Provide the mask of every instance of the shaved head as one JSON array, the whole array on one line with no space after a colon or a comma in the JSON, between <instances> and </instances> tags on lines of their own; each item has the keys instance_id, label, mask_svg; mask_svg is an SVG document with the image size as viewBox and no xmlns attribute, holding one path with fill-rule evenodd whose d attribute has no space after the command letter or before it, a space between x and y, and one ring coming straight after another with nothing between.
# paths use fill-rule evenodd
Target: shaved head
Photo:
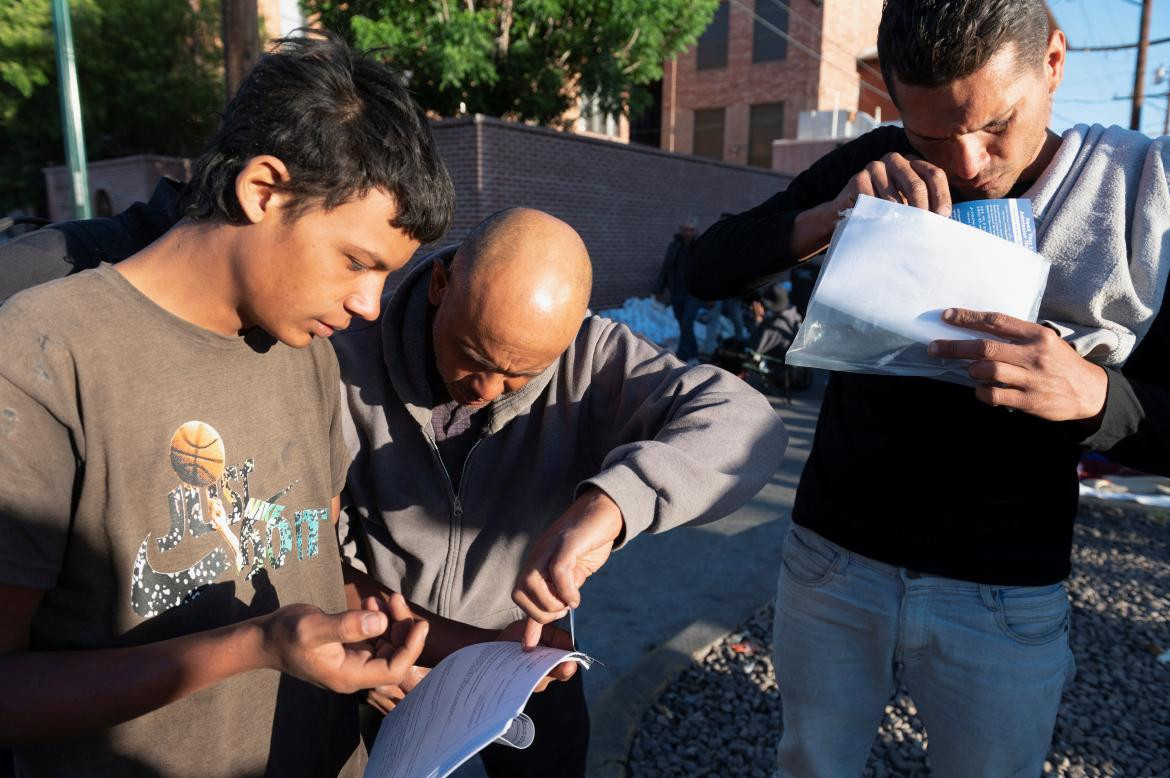
<instances>
[{"instance_id":1,"label":"shaved head","mask_svg":"<svg viewBox=\"0 0 1170 778\"><path fill-rule=\"evenodd\" d=\"M585 245L574 229L562 220L542 211L525 208L511 208L493 214L472 230L458 250L451 267L451 282L465 304L473 307L477 315L505 319L513 317L538 318L550 324L559 319L570 325L579 325L587 307L592 284L592 268Z\"/></svg>"},{"instance_id":2,"label":"shaved head","mask_svg":"<svg viewBox=\"0 0 1170 778\"><path fill-rule=\"evenodd\" d=\"M588 306L592 280L591 265L586 247L574 229L560 219L534 209L514 208L495 213L471 231L456 253L449 269L438 262L432 271L430 298L437 307L433 331L436 365L452 398L469 405L485 404L506 391L514 391L550 365L568 348L580 327Z\"/></svg>"}]
</instances>

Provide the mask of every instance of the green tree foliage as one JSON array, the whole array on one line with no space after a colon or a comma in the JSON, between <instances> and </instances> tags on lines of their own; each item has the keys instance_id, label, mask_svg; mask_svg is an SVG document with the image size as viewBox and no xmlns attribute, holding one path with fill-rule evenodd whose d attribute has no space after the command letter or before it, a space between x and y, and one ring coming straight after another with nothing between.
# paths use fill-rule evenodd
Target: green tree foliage
<instances>
[{"instance_id":1,"label":"green tree foliage","mask_svg":"<svg viewBox=\"0 0 1170 778\"><path fill-rule=\"evenodd\" d=\"M596 95L603 113L637 113L646 103L649 94L641 87L662 77L663 61L694 43L713 16L718 0L301 0L307 15L318 14L324 26L342 33L359 48L384 48L386 60L409 74L411 88L424 107L444 116L458 115L462 110L558 126L579 94Z\"/></svg>"},{"instance_id":2,"label":"green tree foliage","mask_svg":"<svg viewBox=\"0 0 1170 778\"><path fill-rule=\"evenodd\" d=\"M219 29L218 0L193 4L183 0L71 0L70 4L87 155L90 161L133 154L196 155L216 126L223 103L222 55L215 40ZM0 150L0 215L15 207L40 208L44 200L43 167L64 162L64 157L50 0L0 0Z\"/></svg>"}]
</instances>

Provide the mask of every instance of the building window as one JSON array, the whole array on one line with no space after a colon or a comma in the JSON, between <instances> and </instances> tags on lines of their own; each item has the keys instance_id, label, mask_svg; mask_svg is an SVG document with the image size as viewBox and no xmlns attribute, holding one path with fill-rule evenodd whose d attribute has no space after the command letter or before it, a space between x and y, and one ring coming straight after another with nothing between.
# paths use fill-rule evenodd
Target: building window
<instances>
[{"instance_id":1,"label":"building window","mask_svg":"<svg viewBox=\"0 0 1170 778\"><path fill-rule=\"evenodd\" d=\"M657 148L661 146L662 126L662 81L656 81L646 87L652 100L638 113L630 116L629 125L629 140L634 143L646 144Z\"/></svg>"},{"instance_id":2,"label":"building window","mask_svg":"<svg viewBox=\"0 0 1170 778\"><path fill-rule=\"evenodd\" d=\"M579 115L577 126L579 132L586 132L614 137L619 136L619 130L617 117L603 113L596 95L582 95L579 99Z\"/></svg>"},{"instance_id":3,"label":"building window","mask_svg":"<svg viewBox=\"0 0 1170 778\"><path fill-rule=\"evenodd\" d=\"M774 0L756 0L755 4L756 14L753 26L753 63L757 63L783 60L786 56L787 39L775 30L788 33L788 10Z\"/></svg>"},{"instance_id":4,"label":"building window","mask_svg":"<svg viewBox=\"0 0 1170 778\"><path fill-rule=\"evenodd\" d=\"M772 141L783 137L784 115L784 103L778 102L751 105L750 110L750 121L748 165L771 168L772 164Z\"/></svg>"},{"instance_id":5,"label":"building window","mask_svg":"<svg viewBox=\"0 0 1170 778\"><path fill-rule=\"evenodd\" d=\"M694 113L693 154L719 160L723 160L724 132L724 108L697 110Z\"/></svg>"},{"instance_id":6,"label":"building window","mask_svg":"<svg viewBox=\"0 0 1170 778\"><path fill-rule=\"evenodd\" d=\"M725 0L721 0L710 24L698 40L697 57L697 69L705 69L722 68L727 65L729 24L729 3Z\"/></svg>"}]
</instances>

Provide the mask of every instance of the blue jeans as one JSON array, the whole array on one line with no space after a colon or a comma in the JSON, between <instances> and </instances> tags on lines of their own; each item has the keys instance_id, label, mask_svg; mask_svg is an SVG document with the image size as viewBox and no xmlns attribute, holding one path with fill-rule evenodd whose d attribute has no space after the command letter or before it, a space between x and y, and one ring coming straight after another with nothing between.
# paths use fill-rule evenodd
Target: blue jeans
<instances>
[{"instance_id":1,"label":"blue jeans","mask_svg":"<svg viewBox=\"0 0 1170 778\"><path fill-rule=\"evenodd\" d=\"M1063 584L1035 587L1000 587L925 575L865 558L794 524L786 539L778 585L774 626L774 661L783 710L783 730L778 755L779 775L805 778L861 775L886 705L901 679L914 701L927 733L933 775L998 778L1039 776L1049 747L1062 692L1076 672L1068 641L1070 605Z\"/></svg>"},{"instance_id":2,"label":"blue jeans","mask_svg":"<svg viewBox=\"0 0 1170 778\"><path fill-rule=\"evenodd\" d=\"M738 298L732 298L714 302L709 304L708 322L703 346L701 350L707 353L713 353L718 344L718 335L721 317L727 317L733 326L734 331L731 337L747 341L750 335L745 323L743 313L743 307Z\"/></svg>"}]
</instances>

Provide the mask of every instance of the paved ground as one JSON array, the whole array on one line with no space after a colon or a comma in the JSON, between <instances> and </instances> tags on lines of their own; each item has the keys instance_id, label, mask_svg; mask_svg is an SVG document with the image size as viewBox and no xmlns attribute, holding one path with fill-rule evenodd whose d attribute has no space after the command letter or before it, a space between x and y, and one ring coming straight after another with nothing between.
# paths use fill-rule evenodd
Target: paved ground
<instances>
[{"instance_id":1,"label":"paved ground","mask_svg":"<svg viewBox=\"0 0 1170 778\"><path fill-rule=\"evenodd\" d=\"M642 535L617 554L584 587L582 605L577 614L577 635L580 646L605 665L595 665L585 676L586 694L594 711L612 685L669 640L686 647L679 650L679 662L691 662L689 651L697 644L713 642L736 627L773 597L781 544L786 531L795 488L812 439L824 381L823 375L812 390L794 395L791 406L775 398L773 402L791 437L781 468L755 498L737 512L711 525L677 529L659 536ZM485 775L477 759L456 773L459 778L474 778ZM595 714L595 740L606 737ZM642 703L646 695L632 691L630 697ZM655 652L655 665L661 667L662 650Z\"/></svg>"}]
</instances>

